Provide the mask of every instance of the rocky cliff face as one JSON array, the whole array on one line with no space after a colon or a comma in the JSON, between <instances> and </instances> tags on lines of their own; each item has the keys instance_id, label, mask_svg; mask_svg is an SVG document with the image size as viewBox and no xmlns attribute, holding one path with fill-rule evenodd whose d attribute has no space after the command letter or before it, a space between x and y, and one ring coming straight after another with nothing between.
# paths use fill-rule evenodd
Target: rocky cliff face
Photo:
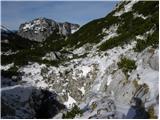
<instances>
[{"instance_id":1,"label":"rocky cliff face","mask_svg":"<svg viewBox=\"0 0 160 120\"><path fill-rule=\"evenodd\" d=\"M32 101L32 97L23 98L22 94L26 96L32 96L32 93L28 89L29 85L41 91L46 90L52 93L48 95L47 99L54 107L57 111L58 114L55 116L54 110L49 107L48 108L52 112L46 115L50 118L113 118L127 118L130 107L134 105L133 98L140 99L144 105L142 107L139 103L138 109L142 109L140 111L136 112L141 115L145 110L148 114L147 118L158 118L158 113L159 105L158 101L159 97L158 87L159 75L159 45L158 37L159 27L159 22L158 18L159 14L159 3L155 1L151 2L143 1L130 1L126 2L120 2L112 12L105 17L100 19L94 20L83 26L80 29L65 40L61 36L53 35L46 41L30 48L31 49L26 48L14 54L8 54L4 51L2 58L2 65L1 67L2 75L9 78L6 80L2 79L2 101L4 105L3 108L9 108L1 111L5 113L2 117L6 118L10 117L23 118L31 118L36 117L37 110L41 111L40 106L43 106L46 100L42 101L39 101L38 109L34 108L38 106ZM39 92L33 99L39 99L39 95L43 96L46 94ZM60 108L57 106L52 104L55 100L59 102ZM51 97L49 96L56 93L56 98ZM53 42L52 40L55 36L58 40ZM74 104L78 106L80 110L75 109ZM28 105L28 101L35 104ZM65 105L67 109L63 108L61 104ZM18 91L23 88L22 92L15 92ZM35 113L33 115L27 113ZM42 50L39 53L38 50ZM27 89L25 92L24 88Z\"/></svg>"},{"instance_id":2,"label":"rocky cliff face","mask_svg":"<svg viewBox=\"0 0 160 120\"><path fill-rule=\"evenodd\" d=\"M59 23L53 20L45 18L39 18L32 20L32 21L21 24L19 28L18 34L23 37L34 41L40 42L45 41L47 37L48 37L53 33L61 34L62 35L66 36L70 35L72 31L76 30L80 27L79 26L78 24L67 23L69 22L61 23Z\"/></svg>"}]
</instances>

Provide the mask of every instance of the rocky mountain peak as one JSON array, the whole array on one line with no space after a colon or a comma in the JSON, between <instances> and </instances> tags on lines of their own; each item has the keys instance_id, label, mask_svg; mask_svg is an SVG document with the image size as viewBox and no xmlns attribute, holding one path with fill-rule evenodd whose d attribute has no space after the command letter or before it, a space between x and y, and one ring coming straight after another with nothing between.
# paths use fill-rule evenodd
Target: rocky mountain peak
<instances>
[{"instance_id":1,"label":"rocky mountain peak","mask_svg":"<svg viewBox=\"0 0 160 120\"><path fill-rule=\"evenodd\" d=\"M71 34L73 29L73 31L78 30L79 26L78 24L74 24L67 22L62 23L54 21L54 20L43 17L38 17L40 18L37 18L28 22L22 23L19 28L18 34L21 36L30 40L41 42L46 40L46 38L50 36L53 33L60 34L64 36L67 36Z\"/></svg>"}]
</instances>

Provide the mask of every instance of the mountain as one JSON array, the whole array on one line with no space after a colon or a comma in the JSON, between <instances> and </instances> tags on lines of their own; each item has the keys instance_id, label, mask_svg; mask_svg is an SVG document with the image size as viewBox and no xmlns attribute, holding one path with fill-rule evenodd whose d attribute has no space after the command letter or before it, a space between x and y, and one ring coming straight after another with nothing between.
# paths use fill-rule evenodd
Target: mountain
<instances>
[{"instance_id":1,"label":"mountain","mask_svg":"<svg viewBox=\"0 0 160 120\"><path fill-rule=\"evenodd\" d=\"M11 31L7 28L6 27L1 25L1 29L0 27L2 35L6 33L7 34L8 33L12 33L12 31Z\"/></svg>"},{"instance_id":2,"label":"mountain","mask_svg":"<svg viewBox=\"0 0 160 120\"><path fill-rule=\"evenodd\" d=\"M17 34L17 33L13 31L8 29L7 27L3 26L1 26L1 47L2 45L1 50L1 52L4 53L10 50L11 51L21 50L27 48L27 49L34 45L36 42L32 41L34 42L28 40L28 39L23 38Z\"/></svg>"},{"instance_id":3,"label":"mountain","mask_svg":"<svg viewBox=\"0 0 160 120\"><path fill-rule=\"evenodd\" d=\"M42 17L35 19L29 22L26 22L20 25L19 29L18 34L23 37L34 41L40 42L45 41L45 39L51 35L53 33L61 34L62 35L67 36L71 34L73 32L71 31L76 31L79 27L79 25L77 24L73 24L68 22L60 23L57 22L53 20Z\"/></svg>"},{"instance_id":4,"label":"mountain","mask_svg":"<svg viewBox=\"0 0 160 120\"><path fill-rule=\"evenodd\" d=\"M15 54L5 54L9 51L2 52L2 61L1 65L2 79L2 118L80 118L92 119L127 118L158 118L159 104L159 85L159 14L159 1L123 1L118 3L111 13L102 18L94 20L81 27L79 30L67 37L54 31L44 42L38 42L31 46L31 47L18 50ZM29 40L27 41L34 42Z\"/></svg>"}]
</instances>

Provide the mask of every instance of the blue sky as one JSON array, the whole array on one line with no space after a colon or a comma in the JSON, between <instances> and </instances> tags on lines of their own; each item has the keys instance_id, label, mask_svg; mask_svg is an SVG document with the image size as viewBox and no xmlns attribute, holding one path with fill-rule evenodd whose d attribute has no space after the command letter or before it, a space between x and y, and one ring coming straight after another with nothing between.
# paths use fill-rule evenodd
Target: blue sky
<instances>
[{"instance_id":1,"label":"blue sky","mask_svg":"<svg viewBox=\"0 0 160 120\"><path fill-rule=\"evenodd\" d=\"M1 4L2 7L1 12L1 19L2 25L4 25L13 30L19 29L18 28L20 24L33 19L40 17L44 17L48 18L53 19L60 22L64 22L66 21L79 24L82 25L94 19L100 18L105 16L113 9L117 2L118 1L96 1L94 2L88 1L89 2L81 1L38 1L2 1Z\"/></svg>"}]
</instances>

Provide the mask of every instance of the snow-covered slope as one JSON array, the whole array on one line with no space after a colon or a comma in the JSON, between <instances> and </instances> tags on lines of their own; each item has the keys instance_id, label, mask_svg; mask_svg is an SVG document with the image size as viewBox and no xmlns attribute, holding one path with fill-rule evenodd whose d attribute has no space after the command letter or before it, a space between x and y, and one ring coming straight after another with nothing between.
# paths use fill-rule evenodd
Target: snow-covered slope
<instances>
[{"instance_id":1,"label":"snow-covered slope","mask_svg":"<svg viewBox=\"0 0 160 120\"><path fill-rule=\"evenodd\" d=\"M112 12L105 17L91 22L83 26L76 32L67 39L63 40L64 44L56 44L60 46L59 50L47 52L41 59L48 60L42 63L40 60L35 61L31 60L26 64L21 65L16 63L3 64L1 67L6 76L11 74L12 79L4 80L8 82L2 81L2 97L4 106L2 110L5 114L2 115L3 118L13 117L14 118L71 118L99 118L103 119L110 118L128 118L128 112L134 103L133 98L141 99L143 106L137 106L144 110L137 113L140 114L145 111L150 115L146 118L158 118L159 94L158 89L159 81L159 65L158 28L159 25L157 17L158 13L158 2L129 1L127 2L120 2ZM43 109L46 100L49 102L48 106L53 105L54 109L48 108L47 115L45 111L45 116L39 116ZM39 99L41 94L43 99L47 95L46 99L39 101L38 105L34 102L32 102L33 97L32 96L34 92L34 99ZM58 111L54 113L55 107L54 100L58 101ZM75 103L81 110L73 110ZM48 64L49 60L51 63L58 62L56 65ZM34 103L29 106L27 101ZM146 8L152 8L152 10L146 10ZM65 105L67 109L64 108L61 104ZM15 70L17 74L12 75ZM4 111L6 107L9 111ZM41 92L47 90L47 93ZM56 97L49 97L55 95L56 93ZM43 49L44 44L41 45ZM29 112L33 113L35 114L29 114ZM58 113L55 117L54 115Z\"/></svg>"}]
</instances>

